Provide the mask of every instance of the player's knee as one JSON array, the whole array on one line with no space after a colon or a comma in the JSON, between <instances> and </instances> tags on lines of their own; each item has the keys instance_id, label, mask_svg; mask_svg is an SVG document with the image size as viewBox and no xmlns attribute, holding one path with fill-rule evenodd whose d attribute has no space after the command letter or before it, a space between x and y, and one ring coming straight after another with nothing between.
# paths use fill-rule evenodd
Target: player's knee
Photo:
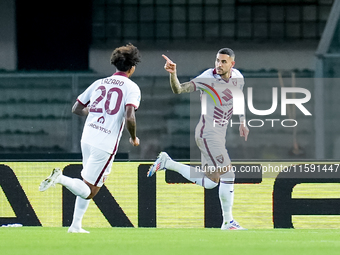
<instances>
[{"instance_id":1,"label":"player's knee","mask_svg":"<svg viewBox=\"0 0 340 255\"><path fill-rule=\"evenodd\" d=\"M219 180L219 178L209 178L207 176L203 177L203 179L202 186L207 189L211 189L215 188L218 184Z\"/></svg>"},{"instance_id":2,"label":"player's knee","mask_svg":"<svg viewBox=\"0 0 340 255\"><path fill-rule=\"evenodd\" d=\"M99 190L91 190L91 191L90 195L85 199L92 199L95 195L96 197L96 193L97 194Z\"/></svg>"},{"instance_id":3,"label":"player's knee","mask_svg":"<svg viewBox=\"0 0 340 255\"><path fill-rule=\"evenodd\" d=\"M95 195L96 194L92 194L92 193L85 199L92 199Z\"/></svg>"},{"instance_id":4,"label":"player's knee","mask_svg":"<svg viewBox=\"0 0 340 255\"><path fill-rule=\"evenodd\" d=\"M218 172L214 171L212 172L206 172L205 174L207 178L213 182L218 183L220 178L220 174Z\"/></svg>"},{"instance_id":5,"label":"player's knee","mask_svg":"<svg viewBox=\"0 0 340 255\"><path fill-rule=\"evenodd\" d=\"M89 187L91 192L87 198L85 199L92 199L95 195L96 197L96 195L99 191L101 187L95 186L91 184L87 183L87 184Z\"/></svg>"},{"instance_id":6,"label":"player's knee","mask_svg":"<svg viewBox=\"0 0 340 255\"><path fill-rule=\"evenodd\" d=\"M228 167L228 171L225 172L220 175L220 181L223 182L234 182L235 178L235 173L232 171L229 170L233 168L232 167L230 164Z\"/></svg>"}]
</instances>

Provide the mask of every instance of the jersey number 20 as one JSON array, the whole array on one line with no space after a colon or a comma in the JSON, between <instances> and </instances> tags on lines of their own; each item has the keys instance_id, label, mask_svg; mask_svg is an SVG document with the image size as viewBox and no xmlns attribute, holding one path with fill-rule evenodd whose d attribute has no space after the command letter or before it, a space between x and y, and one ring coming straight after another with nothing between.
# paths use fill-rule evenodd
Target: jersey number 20
<instances>
[{"instance_id":1,"label":"jersey number 20","mask_svg":"<svg viewBox=\"0 0 340 255\"><path fill-rule=\"evenodd\" d=\"M104 106L105 110L109 115L113 115L117 113L119 111L123 96L123 93L121 89L116 87L112 88L106 93L106 88L103 86L99 86L97 90L101 90L101 94L93 103L90 107L89 111L91 112L102 113L103 111L103 109L101 108L97 108L97 106L105 97L106 95L106 100ZM114 92L117 93L117 97L116 104L114 108L115 109L109 109L112 95Z\"/></svg>"}]
</instances>

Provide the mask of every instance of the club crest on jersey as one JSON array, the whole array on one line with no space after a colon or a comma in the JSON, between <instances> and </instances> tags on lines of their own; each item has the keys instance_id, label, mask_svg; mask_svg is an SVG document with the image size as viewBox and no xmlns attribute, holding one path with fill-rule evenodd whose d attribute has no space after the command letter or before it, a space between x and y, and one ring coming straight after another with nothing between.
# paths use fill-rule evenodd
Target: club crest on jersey
<instances>
[{"instance_id":1,"label":"club crest on jersey","mask_svg":"<svg viewBox=\"0 0 340 255\"><path fill-rule=\"evenodd\" d=\"M232 79L232 84L235 86L237 86L237 80L236 79Z\"/></svg>"},{"instance_id":2,"label":"club crest on jersey","mask_svg":"<svg viewBox=\"0 0 340 255\"><path fill-rule=\"evenodd\" d=\"M224 162L224 158L222 154L218 156L217 155L216 159L218 162L222 164Z\"/></svg>"},{"instance_id":3,"label":"club crest on jersey","mask_svg":"<svg viewBox=\"0 0 340 255\"><path fill-rule=\"evenodd\" d=\"M104 124L105 120L106 119L102 116L98 118L97 122L102 123L100 124Z\"/></svg>"}]
</instances>

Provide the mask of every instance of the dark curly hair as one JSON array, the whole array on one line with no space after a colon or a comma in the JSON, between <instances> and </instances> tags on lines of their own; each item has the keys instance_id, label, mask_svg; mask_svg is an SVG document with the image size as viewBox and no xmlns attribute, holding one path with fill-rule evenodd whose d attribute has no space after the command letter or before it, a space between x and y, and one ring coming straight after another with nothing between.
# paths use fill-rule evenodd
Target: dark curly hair
<instances>
[{"instance_id":1,"label":"dark curly hair","mask_svg":"<svg viewBox=\"0 0 340 255\"><path fill-rule=\"evenodd\" d=\"M113 52L111 56L111 60L110 61L112 65L116 66L116 68L120 71L126 72L127 71L131 69L132 67L138 65L136 64L140 62L140 57L139 50L135 46L130 43L125 46L123 46L116 48Z\"/></svg>"}]
</instances>

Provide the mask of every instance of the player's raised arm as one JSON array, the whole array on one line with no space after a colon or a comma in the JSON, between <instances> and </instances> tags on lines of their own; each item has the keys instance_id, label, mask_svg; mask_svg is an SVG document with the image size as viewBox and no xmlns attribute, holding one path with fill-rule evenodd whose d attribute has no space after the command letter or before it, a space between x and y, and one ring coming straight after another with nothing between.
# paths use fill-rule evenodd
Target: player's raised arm
<instances>
[{"instance_id":1,"label":"player's raised arm","mask_svg":"<svg viewBox=\"0 0 340 255\"><path fill-rule=\"evenodd\" d=\"M170 85L172 89L173 93L178 94L185 93L189 93L194 91L195 89L195 87L193 83L191 82L186 82L181 84L178 79L177 75L176 64L172 61L165 55L163 54L162 56L166 61L164 68L166 71L170 73Z\"/></svg>"}]
</instances>

